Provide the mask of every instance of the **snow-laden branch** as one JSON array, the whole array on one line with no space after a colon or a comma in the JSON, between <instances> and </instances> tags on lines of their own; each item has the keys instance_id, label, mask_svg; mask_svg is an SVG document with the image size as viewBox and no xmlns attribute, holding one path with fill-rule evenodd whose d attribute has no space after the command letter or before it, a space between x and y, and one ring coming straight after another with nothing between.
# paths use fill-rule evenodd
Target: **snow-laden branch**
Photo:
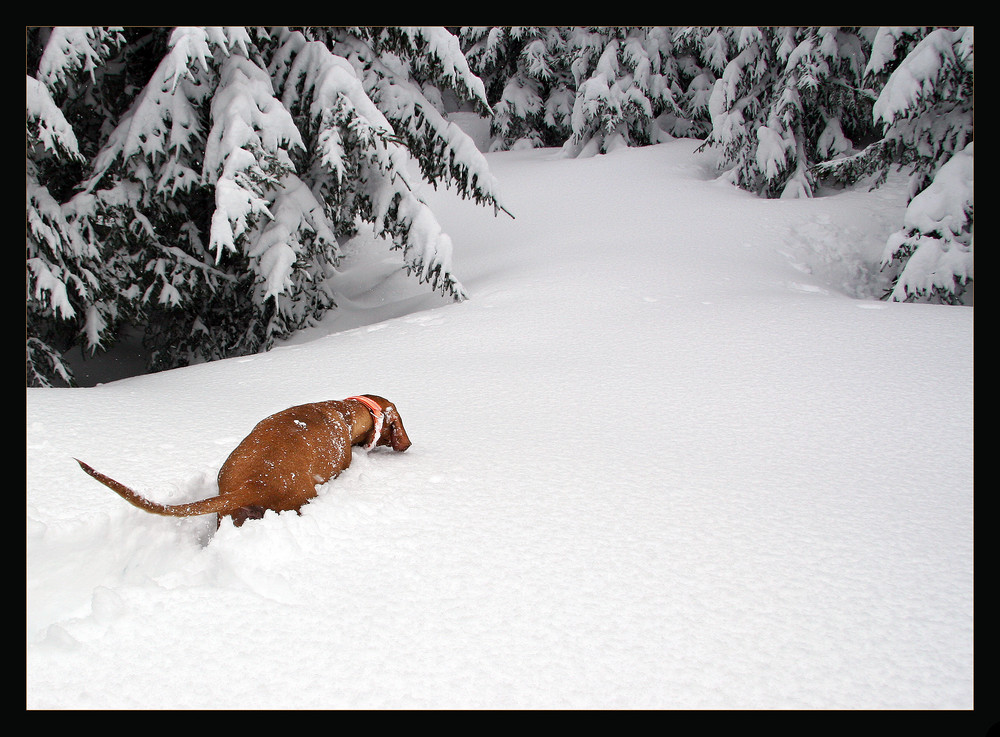
<instances>
[{"instance_id":1,"label":"snow-laden branch","mask_svg":"<svg viewBox=\"0 0 1000 737\"><path fill-rule=\"evenodd\" d=\"M403 177L407 187L414 190L416 183L407 173L411 157L420 165L423 177L436 187L439 181L456 189L459 195L507 212L500 200L499 184L493 175L485 158L465 131L445 118L427 98L419 86L388 64L358 38L348 38L338 43L337 48L344 56L343 60L351 64L357 79L362 83L364 95L378 111L378 118L374 118L362 108L358 108L362 117L374 126L373 132L384 126L388 132L378 136L403 146L392 150L392 155L403 157L393 161L391 168ZM424 29L421 33L432 34L442 39L433 53L442 53L442 47L453 53L458 40L445 30ZM450 68L461 69L463 78L471 74L467 64L446 59L437 62ZM404 39L412 39L413 29L400 29ZM402 46L410 53L416 53L412 48L420 45L412 42ZM348 95L349 102L356 104L354 95ZM475 77L477 90L483 86ZM382 165L383 171L389 171L390 167Z\"/></svg>"},{"instance_id":2,"label":"snow-laden branch","mask_svg":"<svg viewBox=\"0 0 1000 737\"><path fill-rule=\"evenodd\" d=\"M888 238L882 260L885 267L897 260L904 264L889 298L898 301L930 294L960 295L963 286L973 278L973 238L972 225L974 194L974 143L969 143L963 150L953 156L940 168L930 185L911 200L904 217L904 227Z\"/></svg>"},{"instance_id":3,"label":"snow-laden branch","mask_svg":"<svg viewBox=\"0 0 1000 737\"><path fill-rule=\"evenodd\" d=\"M66 84L71 77L82 72L94 80L96 71L113 48L117 47L123 40L117 27L94 27L58 26L51 29L49 39L39 61L38 80L53 90Z\"/></svg>"},{"instance_id":4,"label":"snow-laden branch","mask_svg":"<svg viewBox=\"0 0 1000 737\"><path fill-rule=\"evenodd\" d=\"M863 73L864 77L880 74L895 60L898 52L898 47L903 40L909 37L916 37L921 31L921 27L911 26L882 26L877 29L872 42L872 47Z\"/></svg>"},{"instance_id":5,"label":"snow-laden branch","mask_svg":"<svg viewBox=\"0 0 1000 737\"><path fill-rule=\"evenodd\" d=\"M47 150L58 155L65 155L70 158L82 161L78 142L72 127L65 117L62 111L54 101L48 88L39 81L30 76L26 76L26 123L29 129L29 140L34 135Z\"/></svg>"},{"instance_id":6,"label":"snow-laden branch","mask_svg":"<svg viewBox=\"0 0 1000 737\"><path fill-rule=\"evenodd\" d=\"M130 169L132 176L154 191L168 195L190 188L201 179L192 166L184 161L184 154L192 151L198 138L203 135L199 123L198 108L212 92L204 77L212 54L210 42L222 40L212 29L194 28L180 28L173 31L168 52L161 61L149 81L116 126L94 161L91 177L84 184L84 189L93 189L116 164L120 163ZM163 158L171 160L154 182L151 164Z\"/></svg>"},{"instance_id":7,"label":"snow-laden branch","mask_svg":"<svg viewBox=\"0 0 1000 737\"><path fill-rule=\"evenodd\" d=\"M456 37L443 27L435 26L420 26L418 27L400 27L385 30L398 35L410 56L420 68L426 68L429 72L460 93L463 97L475 101L484 109L489 109L485 88L481 79L473 73Z\"/></svg>"},{"instance_id":8,"label":"snow-laden branch","mask_svg":"<svg viewBox=\"0 0 1000 737\"><path fill-rule=\"evenodd\" d=\"M334 54L321 42L302 42L289 66L281 101L287 110L301 110L317 129L321 148L318 159L340 180L349 167L342 129L349 121L356 121L355 133L362 137L373 159L382 171L390 172L406 181L407 187L412 188L407 171L408 153L399 143L392 125L367 94L351 63L341 56Z\"/></svg>"},{"instance_id":9,"label":"snow-laden branch","mask_svg":"<svg viewBox=\"0 0 1000 737\"><path fill-rule=\"evenodd\" d=\"M290 113L274 96L269 74L244 56L234 53L223 62L219 77L219 85L211 105L212 127L207 138L203 171L203 183L214 184L216 209L212 219L209 247L215 251L217 261L224 251L237 249L237 241L261 216L273 218L269 208L269 192L280 187L280 177L291 168L288 148L303 147L301 136Z\"/></svg>"},{"instance_id":10,"label":"snow-laden branch","mask_svg":"<svg viewBox=\"0 0 1000 737\"><path fill-rule=\"evenodd\" d=\"M263 227L247 254L259 262L258 271L264 285L262 301L271 298L275 300L293 287L292 268L304 247L303 242L307 236L320 244L320 250L328 254L331 261L336 257L337 249L336 235L324 213L322 206L306 183L293 174L287 172L282 179L280 188L275 192L274 201L270 208L271 218Z\"/></svg>"},{"instance_id":11,"label":"snow-laden branch","mask_svg":"<svg viewBox=\"0 0 1000 737\"><path fill-rule=\"evenodd\" d=\"M946 29L936 29L922 39L891 74L874 105L873 111L875 118L887 126L917 108L923 101L941 93L938 87L951 70L959 66L972 67L973 29L961 28L954 31Z\"/></svg>"},{"instance_id":12,"label":"snow-laden branch","mask_svg":"<svg viewBox=\"0 0 1000 737\"><path fill-rule=\"evenodd\" d=\"M169 196L194 186L200 178L189 159L203 133L200 127L198 109L214 91L208 81L213 66L219 58L227 58L234 50L245 59L250 41L245 28L181 27L172 30L168 51L148 82L113 131L94 161L92 176L84 183L84 189L92 189L119 162L129 168L131 175L156 192ZM154 182L153 163L160 172Z\"/></svg>"}]
</instances>

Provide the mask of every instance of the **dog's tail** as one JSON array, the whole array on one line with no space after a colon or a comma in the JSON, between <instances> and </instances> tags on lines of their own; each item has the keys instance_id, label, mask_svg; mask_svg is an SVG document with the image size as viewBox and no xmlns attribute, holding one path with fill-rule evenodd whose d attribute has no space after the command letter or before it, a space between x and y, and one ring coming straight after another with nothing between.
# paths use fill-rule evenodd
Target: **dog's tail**
<instances>
[{"instance_id":1,"label":"dog's tail","mask_svg":"<svg viewBox=\"0 0 1000 737\"><path fill-rule=\"evenodd\" d=\"M149 500L117 481L97 471L79 459L75 459L86 473L115 492L135 506L148 512L165 516L184 517L215 513L225 514L232 511L233 502L222 496L216 496L194 502L172 505L161 504Z\"/></svg>"}]
</instances>

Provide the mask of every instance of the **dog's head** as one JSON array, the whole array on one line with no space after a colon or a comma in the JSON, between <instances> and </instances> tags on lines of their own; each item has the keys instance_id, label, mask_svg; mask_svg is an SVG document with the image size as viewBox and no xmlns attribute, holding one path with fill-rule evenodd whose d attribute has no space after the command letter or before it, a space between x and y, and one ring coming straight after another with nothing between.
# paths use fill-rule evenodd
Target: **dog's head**
<instances>
[{"instance_id":1,"label":"dog's head","mask_svg":"<svg viewBox=\"0 0 1000 737\"><path fill-rule=\"evenodd\" d=\"M405 430L398 412L393 403L383 397L367 394L363 396L373 401L381 407L384 418L380 437L376 441L375 446L389 445L396 451L402 452L409 448L411 443Z\"/></svg>"}]
</instances>

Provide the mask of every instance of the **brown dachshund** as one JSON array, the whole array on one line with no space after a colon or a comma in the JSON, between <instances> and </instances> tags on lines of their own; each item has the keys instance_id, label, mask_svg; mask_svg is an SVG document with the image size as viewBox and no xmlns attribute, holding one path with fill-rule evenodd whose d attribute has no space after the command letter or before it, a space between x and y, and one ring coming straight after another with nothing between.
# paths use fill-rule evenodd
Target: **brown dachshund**
<instances>
[{"instance_id":1,"label":"brown dachshund","mask_svg":"<svg viewBox=\"0 0 1000 737\"><path fill-rule=\"evenodd\" d=\"M262 518L266 510L282 511L297 510L317 494L316 487L339 475L352 461L352 445L362 444L367 449L387 444L397 451L405 451L411 444L395 406L383 397L364 395L291 407L261 420L228 457L218 473L218 495L196 502L168 505L153 502L78 460L84 471L137 507L156 514L179 517L216 513L220 525L222 517L229 516L237 527L246 520Z\"/></svg>"}]
</instances>

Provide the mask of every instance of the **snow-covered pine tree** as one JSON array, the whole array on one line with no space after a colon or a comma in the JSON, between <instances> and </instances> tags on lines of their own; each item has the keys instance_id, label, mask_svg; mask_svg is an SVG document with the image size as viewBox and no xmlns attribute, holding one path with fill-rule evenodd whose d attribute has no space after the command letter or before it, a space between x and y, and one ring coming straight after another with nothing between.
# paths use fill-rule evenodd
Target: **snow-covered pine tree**
<instances>
[{"instance_id":1,"label":"snow-covered pine tree","mask_svg":"<svg viewBox=\"0 0 1000 737\"><path fill-rule=\"evenodd\" d=\"M876 119L884 125L886 146L911 172L910 199L902 228L888 239L882 263L892 271L893 287L889 296L892 300L919 300L971 304L973 271L973 102L974 40L971 26L954 29L939 28L926 33L908 52L890 74L873 108ZM872 73L881 72L892 55L886 54L868 65ZM890 28L883 35L894 41L900 34Z\"/></svg>"},{"instance_id":2,"label":"snow-covered pine tree","mask_svg":"<svg viewBox=\"0 0 1000 737\"><path fill-rule=\"evenodd\" d=\"M662 121L667 132L677 137L706 138L712 129L709 103L715 83L724 71L730 55L730 49L734 41L732 29L716 27L696 26L686 26L673 29L673 50L680 90L675 99L683 112L682 116L668 121L669 113Z\"/></svg>"},{"instance_id":3,"label":"snow-covered pine tree","mask_svg":"<svg viewBox=\"0 0 1000 737\"><path fill-rule=\"evenodd\" d=\"M135 47L152 46L161 51L144 59L144 80L128 97L128 109L104 124L113 126L91 162L89 175L73 201L79 219L99 235L109 253L132 267L120 280L119 291L139 311L152 370L254 352L267 346L277 306L260 298L259 283L268 282L270 261L258 247L261 229L272 220L284 175L292 173L289 150L300 143L295 124L273 94L267 73L262 69L254 37L246 28L193 27L172 29L130 29L126 53Z\"/></svg>"},{"instance_id":4,"label":"snow-covered pine tree","mask_svg":"<svg viewBox=\"0 0 1000 737\"><path fill-rule=\"evenodd\" d=\"M559 27L470 27L460 28L460 36L466 56L475 72L486 84L488 101L492 104L491 134L494 138L493 150L506 150L519 147L552 147L561 145L571 134L571 119L574 91L568 66L563 29Z\"/></svg>"},{"instance_id":5,"label":"snow-covered pine tree","mask_svg":"<svg viewBox=\"0 0 1000 737\"><path fill-rule=\"evenodd\" d=\"M870 47L870 38L865 29L854 27L820 27L805 31L805 36L783 61L785 66L776 117L794 132L794 166L782 190L783 197L812 196L816 185L814 169L816 163L850 154L878 135L871 118L872 98L862 85L864 66Z\"/></svg>"},{"instance_id":6,"label":"snow-covered pine tree","mask_svg":"<svg viewBox=\"0 0 1000 737\"><path fill-rule=\"evenodd\" d=\"M893 287L888 297L896 302L917 300L957 304L972 304L973 263L974 143L970 142L963 149L952 156L937 172L929 185L911 200L905 213L903 228L891 235L887 241L882 264L894 270Z\"/></svg>"},{"instance_id":7,"label":"snow-covered pine tree","mask_svg":"<svg viewBox=\"0 0 1000 737\"><path fill-rule=\"evenodd\" d=\"M865 141L871 137L870 98L860 86L869 40L859 28L744 27L738 31L734 54L714 87L709 104L713 127L705 145L719 147L727 177L739 187L770 197L812 196L815 185L813 169L816 163L855 150L851 137Z\"/></svg>"},{"instance_id":8,"label":"snow-covered pine tree","mask_svg":"<svg viewBox=\"0 0 1000 737\"><path fill-rule=\"evenodd\" d=\"M874 37L863 80L875 99L872 109L873 119L884 135L858 152L820 164L815 169L823 177L851 183L870 177L873 186L881 185L893 165L910 172L910 200L902 228L888 238L882 261L893 285L886 297L896 300L918 300L971 304L973 268L973 88L974 58L972 28L879 27ZM948 184L934 182L939 175Z\"/></svg>"},{"instance_id":9,"label":"snow-covered pine tree","mask_svg":"<svg viewBox=\"0 0 1000 737\"><path fill-rule=\"evenodd\" d=\"M853 184L869 177L874 187L880 186L884 181L893 163L900 163L907 156L900 147L881 135L877 135L860 150L819 162L813 168L815 176L825 181ZM883 88L891 72L926 33L928 29L921 27L878 27L872 37L871 46L861 85L864 93L874 102ZM872 123L878 132L878 125L873 116Z\"/></svg>"},{"instance_id":10,"label":"snow-covered pine tree","mask_svg":"<svg viewBox=\"0 0 1000 737\"><path fill-rule=\"evenodd\" d=\"M26 129L26 383L31 386L51 386L53 382L72 383L72 372L63 359L64 348L82 339L93 348L108 340L108 333L119 308L114 285L115 267L92 232L77 227L73 208L64 204L77 182L94 141L79 137L67 117L81 118L80 109L102 109L107 101L94 90L100 87L103 64L124 41L118 28L27 28ZM81 136L93 135L93 128L79 130Z\"/></svg>"},{"instance_id":11,"label":"snow-covered pine tree","mask_svg":"<svg viewBox=\"0 0 1000 737\"><path fill-rule=\"evenodd\" d=\"M90 153L80 192L62 205L71 229L98 249L102 270L94 285L117 301L115 314L143 324L154 369L266 350L274 340L312 323L334 305L325 281L340 257L340 243L365 222L402 252L406 268L433 287L459 300L464 295L450 268L451 243L426 205L417 197L409 165L412 155L426 180L451 187L462 196L499 207L494 179L470 138L444 120L422 93L420 85L445 84L458 95L484 100L481 83L470 72L454 37L442 29L262 29L205 27L168 29L122 29L121 53L104 61L101 94L113 94L129 107L112 118L81 118L79 125L100 132L100 149Z\"/></svg>"},{"instance_id":12,"label":"snow-covered pine tree","mask_svg":"<svg viewBox=\"0 0 1000 737\"><path fill-rule=\"evenodd\" d=\"M573 134L563 148L571 156L589 155L608 152L622 146L648 145L661 139L662 131L657 122L661 114L685 115L674 98L682 90L674 62L670 28L661 27L576 27L568 30L566 42L576 91L572 117Z\"/></svg>"}]
</instances>

